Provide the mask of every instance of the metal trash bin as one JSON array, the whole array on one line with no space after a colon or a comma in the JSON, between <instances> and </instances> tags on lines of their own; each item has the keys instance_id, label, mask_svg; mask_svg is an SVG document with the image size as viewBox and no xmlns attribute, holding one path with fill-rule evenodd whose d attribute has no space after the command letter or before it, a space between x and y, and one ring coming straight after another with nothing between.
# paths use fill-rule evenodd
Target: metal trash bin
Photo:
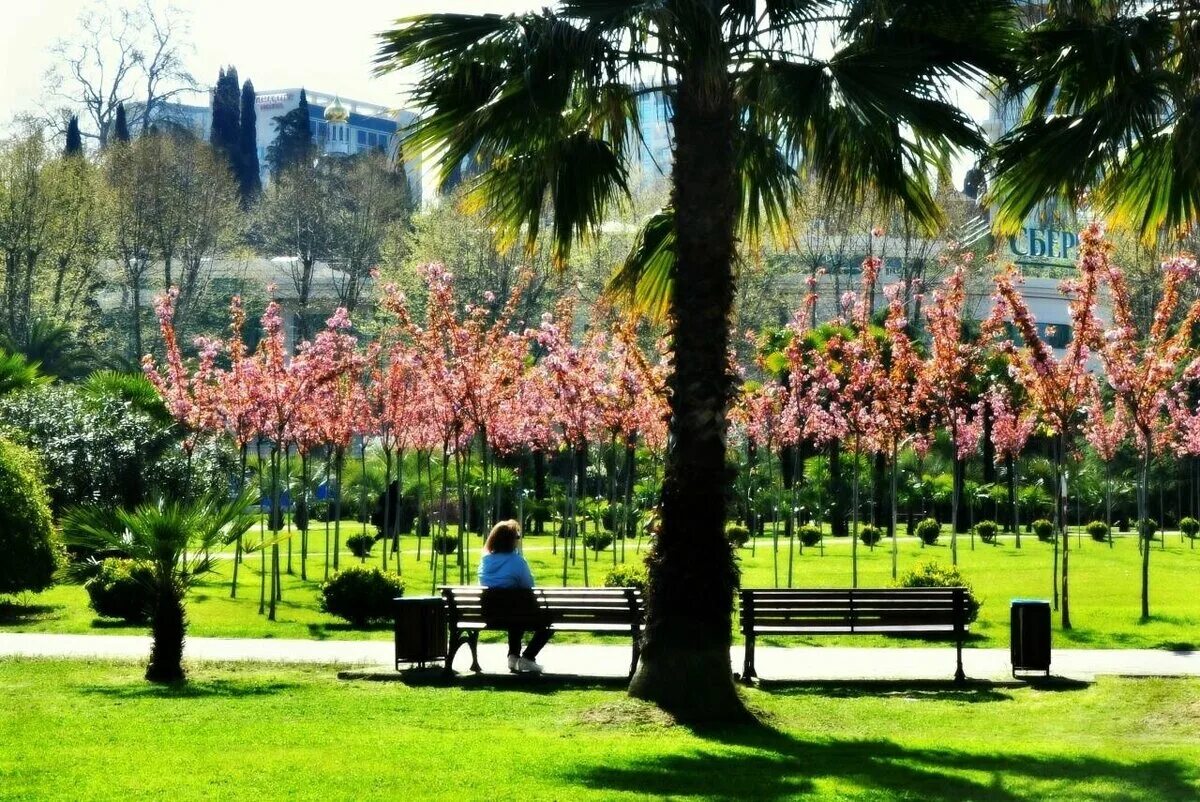
<instances>
[{"instance_id":1,"label":"metal trash bin","mask_svg":"<svg viewBox=\"0 0 1200 802\"><path fill-rule=\"evenodd\" d=\"M1015 599L1011 601L1010 620L1010 648L1013 677L1020 671L1044 671L1046 676L1050 676L1051 650L1051 606L1049 601L1033 599Z\"/></svg>"},{"instance_id":2,"label":"metal trash bin","mask_svg":"<svg viewBox=\"0 0 1200 802\"><path fill-rule=\"evenodd\" d=\"M444 600L440 596L432 597L398 597L393 600L396 671L400 670L403 663L416 664L420 666L444 659L447 653L448 631Z\"/></svg>"}]
</instances>

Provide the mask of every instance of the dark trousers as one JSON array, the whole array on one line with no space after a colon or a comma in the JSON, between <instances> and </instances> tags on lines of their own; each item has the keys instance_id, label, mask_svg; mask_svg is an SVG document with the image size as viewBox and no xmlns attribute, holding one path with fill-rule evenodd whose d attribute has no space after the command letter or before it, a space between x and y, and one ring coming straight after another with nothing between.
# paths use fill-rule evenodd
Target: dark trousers
<instances>
[{"instance_id":1,"label":"dark trousers","mask_svg":"<svg viewBox=\"0 0 1200 802\"><path fill-rule=\"evenodd\" d=\"M533 635L522 656L533 661L552 636L552 632L548 629L533 630ZM508 633L508 656L517 656L521 654L522 639L525 631L520 629L510 629Z\"/></svg>"}]
</instances>

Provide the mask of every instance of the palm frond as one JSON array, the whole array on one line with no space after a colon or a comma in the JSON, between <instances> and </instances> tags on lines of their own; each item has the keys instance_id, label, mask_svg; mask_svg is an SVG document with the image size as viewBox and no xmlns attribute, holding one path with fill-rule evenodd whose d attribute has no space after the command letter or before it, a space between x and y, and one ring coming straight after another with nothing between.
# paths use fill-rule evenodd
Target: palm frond
<instances>
[{"instance_id":1,"label":"palm frond","mask_svg":"<svg viewBox=\"0 0 1200 802\"><path fill-rule=\"evenodd\" d=\"M653 215L640 229L629 254L610 279L605 293L616 302L654 321L666 320L674 280L676 257L675 244L676 240L674 210L668 206Z\"/></svg>"},{"instance_id":2,"label":"palm frond","mask_svg":"<svg viewBox=\"0 0 1200 802\"><path fill-rule=\"evenodd\" d=\"M156 421L165 425L171 423L171 416L157 390L144 375L137 373L127 373L110 370L100 370L92 373L82 385L85 395L94 399L113 398L128 404L135 409L146 414Z\"/></svg>"},{"instance_id":3,"label":"palm frond","mask_svg":"<svg viewBox=\"0 0 1200 802\"><path fill-rule=\"evenodd\" d=\"M39 369L39 363L29 361L20 353L10 353L0 350L0 396L10 393L43 385L52 381L52 377L42 375Z\"/></svg>"}]
</instances>

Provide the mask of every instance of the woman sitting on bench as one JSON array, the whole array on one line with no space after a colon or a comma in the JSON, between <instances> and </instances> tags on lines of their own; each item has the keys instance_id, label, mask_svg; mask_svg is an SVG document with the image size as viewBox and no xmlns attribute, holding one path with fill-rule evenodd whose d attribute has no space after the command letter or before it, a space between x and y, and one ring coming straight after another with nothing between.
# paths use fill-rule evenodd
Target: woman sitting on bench
<instances>
[{"instance_id":1,"label":"woman sitting on bench","mask_svg":"<svg viewBox=\"0 0 1200 802\"><path fill-rule=\"evenodd\" d=\"M512 625L508 627L508 666L510 671L521 673L542 673L543 667L535 660L552 635L545 615L531 591L534 582L528 563L515 549L521 536L518 521L508 520L497 523L492 529L485 543L478 573L480 585L487 588L482 597L483 614L490 618L488 607L504 612L496 618L512 617ZM522 654L521 649L524 632L532 627L532 638Z\"/></svg>"}]
</instances>

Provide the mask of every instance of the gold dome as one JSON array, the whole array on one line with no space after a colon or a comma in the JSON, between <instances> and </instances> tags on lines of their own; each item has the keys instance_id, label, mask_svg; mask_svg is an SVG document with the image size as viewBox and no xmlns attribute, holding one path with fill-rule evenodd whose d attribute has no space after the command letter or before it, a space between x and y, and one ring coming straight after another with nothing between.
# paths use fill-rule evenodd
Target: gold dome
<instances>
[{"instance_id":1,"label":"gold dome","mask_svg":"<svg viewBox=\"0 0 1200 802\"><path fill-rule=\"evenodd\" d=\"M334 102L325 109L324 118L327 122L334 123L344 123L348 121L349 113L345 107L340 103L340 99L335 97Z\"/></svg>"}]
</instances>

